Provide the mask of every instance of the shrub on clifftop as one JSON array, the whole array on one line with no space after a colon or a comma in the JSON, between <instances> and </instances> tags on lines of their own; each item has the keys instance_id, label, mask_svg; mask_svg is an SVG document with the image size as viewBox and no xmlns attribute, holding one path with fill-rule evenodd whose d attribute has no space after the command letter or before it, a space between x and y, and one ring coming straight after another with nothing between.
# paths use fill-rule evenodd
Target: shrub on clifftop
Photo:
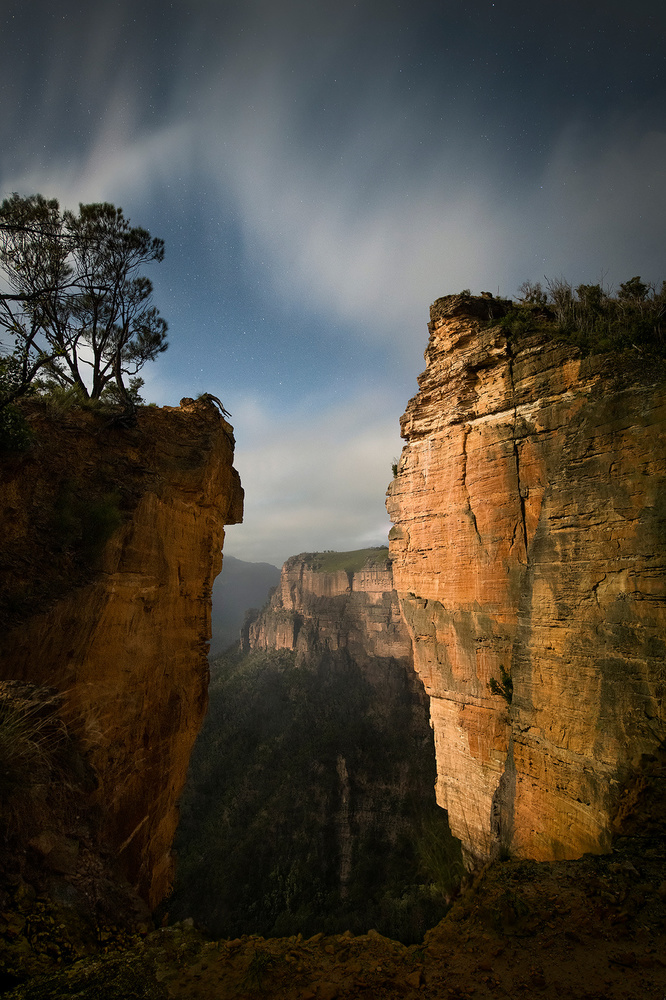
<instances>
[{"instance_id":1,"label":"shrub on clifftop","mask_svg":"<svg viewBox=\"0 0 666 1000\"><path fill-rule=\"evenodd\" d=\"M538 282L525 281L519 288L520 301L499 321L511 335L516 336L532 332L542 331L572 342L585 353L618 353L630 350L645 356L666 356L666 280L659 290L635 276L621 284L615 296L599 284L580 284L575 288L563 278L546 281L546 289Z\"/></svg>"}]
</instances>

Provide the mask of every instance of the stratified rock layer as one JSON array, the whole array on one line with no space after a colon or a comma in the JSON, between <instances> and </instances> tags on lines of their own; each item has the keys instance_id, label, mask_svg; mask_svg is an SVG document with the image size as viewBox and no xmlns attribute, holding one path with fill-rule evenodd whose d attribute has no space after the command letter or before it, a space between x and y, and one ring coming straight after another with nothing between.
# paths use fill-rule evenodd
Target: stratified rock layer
<instances>
[{"instance_id":1,"label":"stratified rock layer","mask_svg":"<svg viewBox=\"0 0 666 1000\"><path fill-rule=\"evenodd\" d=\"M5 530L6 577L15 608L22 593L31 612L14 611L15 623L0 636L0 676L48 685L65 693L65 714L72 730L84 738L99 784L96 795L102 815L103 835L131 881L152 906L166 894L172 874L171 846L177 822L177 801L185 780L190 753L206 709L212 583L220 568L225 525L242 520L243 493L233 464L233 432L212 404L184 400L181 408L141 408L136 427L128 430L106 426L99 416L78 411L53 420L39 412L32 415L38 438L31 452L8 463L0 490L0 513ZM99 551L75 534L94 530L86 511L117 505L120 523ZM29 599L30 581L44 577L39 609ZM74 586L66 586L68 558Z\"/></svg>"},{"instance_id":2,"label":"stratified rock layer","mask_svg":"<svg viewBox=\"0 0 666 1000\"><path fill-rule=\"evenodd\" d=\"M487 321L504 313L505 302L448 296L432 306L426 370L400 424L406 444L386 502L392 521L390 547L395 585L414 642L415 664L430 696L438 767L438 801L448 810L451 829L473 857L488 857L503 847L516 854L543 860L571 858L610 846L610 821L623 780L666 738L665 702L666 676L666 412L664 367L598 356L582 359L574 348L536 336L510 343L501 328ZM502 671L511 677L514 692L490 693L491 679L502 687Z\"/></svg>"},{"instance_id":3,"label":"stratified rock layer","mask_svg":"<svg viewBox=\"0 0 666 1000\"><path fill-rule=\"evenodd\" d=\"M402 618L388 558L378 553L359 569L327 571L316 568L317 554L304 553L290 558L283 565L279 584L265 609L255 621L247 625L243 644L250 649L289 649L305 656L325 650L346 650L358 662L364 662L370 657L385 657L412 662L411 640Z\"/></svg>"}]
</instances>

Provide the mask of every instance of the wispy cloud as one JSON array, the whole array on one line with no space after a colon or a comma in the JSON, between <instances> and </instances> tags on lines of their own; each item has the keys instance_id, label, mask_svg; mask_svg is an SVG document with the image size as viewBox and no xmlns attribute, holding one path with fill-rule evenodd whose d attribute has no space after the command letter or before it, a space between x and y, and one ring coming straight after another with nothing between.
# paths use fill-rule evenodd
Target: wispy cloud
<instances>
[{"instance_id":1,"label":"wispy cloud","mask_svg":"<svg viewBox=\"0 0 666 1000\"><path fill-rule=\"evenodd\" d=\"M246 493L244 525L228 529L225 551L250 561L265 559L280 565L291 553L328 548L351 549L385 542L390 525L384 507L384 496L391 477L391 460L400 448L397 423L380 409L381 399L374 392L346 404L304 414L299 412L278 421L258 401L247 398L233 413L237 437L236 462Z\"/></svg>"},{"instance_id":2,"label":"wispy cloud","mask_svg":"<svg viewBox=\"0 0 666 1000\"><path fill-rule=\"evenodd\" d=\"M35 32L26 20L21 44L8 43L0 76L6 117L0 137L1 193L40 191L70 207L86 201L112 200L167 241L163 310L173 325L173 349L146 373L146 398L171 404L202 387L221 394L233 412L238 440L237 464L247 491L246 524L229 529L227 552L277 562L299 549L363 545L386 533L383 500L392 457L399 451L398 420L411 390L403 388L421 367L429 305L436 297L466 287L513 295L523 280L563 274L571 280L618 282L639 272L646 280L661 281L666 194L662 179L666 148L658 91L634 90L650 49L654 67L659 53L645 31L640 9L626 14L639 34L621 50L603 51L585 28L599 18L592 3L542 14L550 28L538 31L522 17L521 4L416 4L247 0L241 4L178 0L162 6L119 0L89 6L36 0ZM383 382L364 394L362 378L346 378L356 341ZM276 308L262 330L246 321L251 297ZM622 12L618 3L603 44L620 44ZM341 394L314 407L303 395L334 385ZM210 329L232 331L213 351ZM210 286L226 281L231 288L210 296ZM288 327L290 316L302 324L296 337ZM264 396L254 403L260 369ZM203 240L202 225L222 237ZM424 19L439 33L424 36Z\"/></svg>"}]
</instances>

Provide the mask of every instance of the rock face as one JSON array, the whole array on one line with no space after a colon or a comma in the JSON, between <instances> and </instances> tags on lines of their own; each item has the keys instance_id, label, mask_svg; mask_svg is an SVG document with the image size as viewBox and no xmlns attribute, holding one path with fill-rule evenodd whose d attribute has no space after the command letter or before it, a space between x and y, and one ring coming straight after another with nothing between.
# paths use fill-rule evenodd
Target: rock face
<instances>
[{"instance_id":1,"label":"rock face","mask_svg":"<svg viewBox=\"0 0 666 1000\"><path fill-rule=\"evenodd\" d=\"M31 415L37 442L28 454L7 461L0 492L0 512L7 542L3 555L6 585L0 653L0 676L49 686L64 693L67 723L84 741L99 784L95 794L102 814L105 840L131 881L152 907L165 895L173 871L170 851L177 820L177 803L185 778L191 749L206 711L211 588L220 567L225 525L242 520L243 493L233 464L233 431L211 403L183 400L180 408L141 408L136 427L127 430L106 426L98 415L77 411L52 420L39 409Z\"/></svg>"},{"instance_id":2,"label":"rock face","mask_svg":"<svg viewBox=\"0 0 666 1000\"><path fill-rule=\"evenodd\" d=\"M666 411L664 370L646 362L618 365L606 356L582 358L574 347L533 335L514 343L492 319L504 314L507 303L449 295L432 306L426 370L401 422L405 446L386 502L392 521L390 548L396 589L414 644L415 666L429 692L438 766L438 802L448 810L451 828L471 856L484 859L505 848L517 855L543 860L572 858L609 848L611 818L623 782L666 737Z\"/></svg>"},{"instance_id":3,"label":"rock face","mask_svg":"<svg viewBox=\"0 0 666 1000\"><path fill-rule=\"evenodd\" d=\"M403 621L394 587L391 567L386 550L376 550L359 568L326 570L326 555L304 553L288 559L283 566L279 583L267 607L256 620L246 625L243 643L246 649L289 649L306 656L324 650L347 650L352 658L360 662L375 657L387 657L411 662L412 653L410 636Z\"/></svg>"}]
</instances>

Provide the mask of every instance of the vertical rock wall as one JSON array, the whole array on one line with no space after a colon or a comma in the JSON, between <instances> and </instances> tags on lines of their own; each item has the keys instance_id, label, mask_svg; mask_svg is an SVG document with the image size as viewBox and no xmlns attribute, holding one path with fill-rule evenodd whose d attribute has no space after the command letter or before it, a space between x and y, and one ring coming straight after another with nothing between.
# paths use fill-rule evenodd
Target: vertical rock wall
<instances>
[{"instance_id":1,"label":"vertical rock wall","mask_svg":"<svg viewBox=\"0 0 666 1000\"><path fill-rule=\"evenodd\" d=\"M608 847L611 819L623 780L666 738L666 412L664 371L653 364L620 362L602 356L582 359L573 348L535 336L513 344L491 320L503 314L507 303L451 296L437 301L431 310L425 372L400 424L406 443L386 502L392 521L390 547L395 584L414 645L415 666L429 692L438 766L438 800L448 811L452 830L472 856L485 859L502 848L538 859L569 858ZM514 692L491 694L491 679L501 688L504 675L510 675Z\"/></svg>"},{"instance_id":2,"label":"vertical rock wall","mask_svg":"<svg viewBox=\"0 0 666 1000\"><path fill-rule=\"evenodd\" d=\"M371 657L390 657L411 663L411 641L402 618L388 558L371 560L356 571L337 570L332 572L318 570L313 564L316 554L303 554L289 558L282 567L280 582L267 607L254 622L248 624L245 645L251 649L292 649L305 656L325 649L333 651L345 649L358 661L365 661Z\"/></svg>"},{"instance_id":3,"label":"vertical rock wall","mask_svg":"<svg viewBox=\"0 0 666 1000\"><path fill-rule=\"evenodd\" d=\"M11 591L5 629L0 639L0 676L50 686L64 693L67 720L83 740L100 783L95 794L102 816L103 836L132 882L152 906L164 896L172 875L171 845L177 821L177 802L184 783L190 753L206 709L212 583L220 568L225 525L242 520L243 493L233 464L233 432L212 404L184 400L181 408L142 408L135 429L107 428L98 416L79 412L54 420L33 413L37 441L31 452L8 463L0 490L0 512L6 531L6 582ZM99 495L117 503L120 522L97 555L82 536L77 544L91 564L83 571L71 535L93 530L89 510L101 510ZM30 600L31 582L41 578L41 600Z\"/></svg>"}]
</instances>

